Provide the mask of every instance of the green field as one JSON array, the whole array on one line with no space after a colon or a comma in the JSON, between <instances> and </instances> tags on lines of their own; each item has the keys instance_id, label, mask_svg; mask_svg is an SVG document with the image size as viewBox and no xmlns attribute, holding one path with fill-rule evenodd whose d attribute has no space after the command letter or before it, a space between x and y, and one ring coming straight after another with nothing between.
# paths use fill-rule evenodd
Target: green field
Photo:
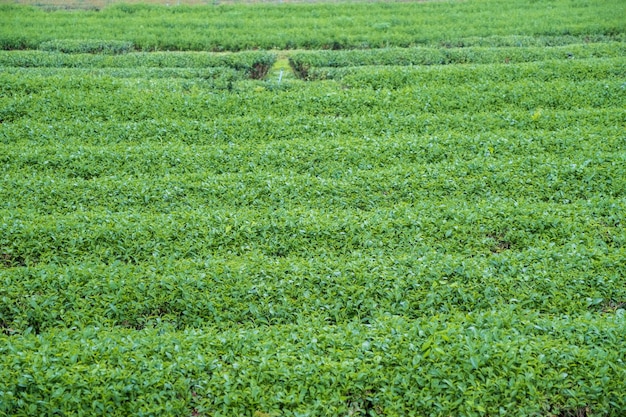
<instances>
[{"instance_id":1,"label":"green field","mask_svg":"<svg viewBox=\"0 0 626 417\"><path fill-rule=\"evenodd\" d=\"M626 415L626 5L621 1L469 0L445 2L179 6L115 5L99 10L47 10L0 4L0 416L430 416L621 416Z\"/></svg>"}]
</instances>

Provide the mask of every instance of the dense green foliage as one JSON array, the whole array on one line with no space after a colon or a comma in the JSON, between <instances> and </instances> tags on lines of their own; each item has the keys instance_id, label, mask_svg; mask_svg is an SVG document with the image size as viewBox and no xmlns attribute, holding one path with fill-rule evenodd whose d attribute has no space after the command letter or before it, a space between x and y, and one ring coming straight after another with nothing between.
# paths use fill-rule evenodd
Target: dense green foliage
<instances>
[{"instance_id":1,"label":"dense green foliage","mask_svg":"<svg viewBox=\"0 0 626 417\"><path fill-rule=\"evenodd\" d=\"M165 325L142 330L115 328L58 329L50 336L3 337L0 376L2 384L0 411L3 415L126 415L223 416L310 415L323 416L376 415L393 416L418 415L557 415L561 409L578 410L591 403L595 413L620 416L625 408L623 393L624 368L623 335L626 330L624 316L584 313L575 317L554 317L501 305L497 310L433 315L412 320L388 314L365 325L351 322L332 325L308 319L288 325L241 328L234 324L228 330L218 331L209 328L176 330Z\"/></svg>"},{"instance_id":2,"label":"dense green foliage","mask_svg":"<svg viewBox=\"0 0 626 417\"><path fill-rule=\"evenodd\" d=\"M447 48L396 48L365 50L329 51L310 51L291 54L289 58L289 63L298 77L305 79L320 78L323 73L319 71L312 73L317 68L330 67L349 68L348 72L359 66L403 66L426 65L469 64L516 63L554 60L597 58L623 58L626 54L626 43L620 42L601 43L571 44L565 46L545 47L477 47Z\"/></svg>"},{"instance_id":3,"label":"dense green foliage","mask_svg":"<svg viewBox=\"0 0 626 417\"><path fill-rule=\"evenodd\" d=\"M65 39L67 40L53 40L41 43L38 48L44 51L68 53L94 53L117 54L127 53L133 50L133 43L126 41L119 41L107 40L109 41L97 40Z\"/></svg>"},{"instance_id":4,"label":"dense green foliage","mask_svg":"<svg viewBox=\"0 0 626 417\"><path fill-rule=\"evenodd\" d=\"M171 69L201 69L216 73L210 70L217 68L221 72L232 72L227 69L234 70L249 78L260 79L265 76L276 60L275 53L252 51L228 54L215 54L196 52L157 53L128 53L121 55L108 55L81 53L74 53L70 54L55 52L29 51L0 51L0 66L5 67L28 68L74 68L83 69L122 68L130 71L140 69L145 72L144 68L159 69L164 68Z\"/></svg>"},{"instance_id":5,"label":"dense green foliage","mask_svg":"<svg viewBox=\"0 0 626 417\"><path fill-rule=\"evenodd\" d=\"M533 23L536 31L499 27L499 1L422 4L434 22L468 23L454 18L484 10L493 22L465 33L462 44L446 44L460 34L448 26L433 34L428 47L358 51L304 51L291 54L290 62L308 82L272 72L265 80L251 80L259 62L267 70L277 57L272 53L137 52L143 46L111 43L42 39L25 30L26 43L41 50L0 51L0 416L65 415L212 416L620 416L626 413L626 344L626 94L623 31L609 32L594 3L554 1L553 13ZM178 13L186 19L205 19L212 13L271 13L309 24L299 13L318 14L331 23L333 6L362 11L353 20L368 19L361 5L277 6L270 7L164 8L119 6L96 13L77 12L77 20L121 18L149 22ZM66 12L45 13L28 8L23 19L67 19ZM403 12L418 5L372 4L372 10ZM580 22L591 22L573 35L562 35ZM2 5L6 17L19 9ZM87 39L77 24L77 39Z\"/></svg>"},{"instance_id":6,"label":"dense green foliage","mask_svg":"<svg viewBox=\"0 0 626 417\"><path fill-rule=\"evenodd\" d=\"M622 40L626 31L625 6L623 0L551 0L545 3L529 0L473 0L469 1L338 4L221 5L212 7L117 5L98 11L74 11L60 10L51 12L22 6L0 5L0 49L36 49L46 42L60 43L68 47L71 40L77 42L72 48L87 47L92 39L130 42L137 50L180 50L237 51L245 49L326 49L403 47L419 45L440 45L463 46L478 44L485 46L503 46L511 42L533 44L553 43L553 38L575 37L582 40L606 37Z\"/></svg>"}]
</instances>

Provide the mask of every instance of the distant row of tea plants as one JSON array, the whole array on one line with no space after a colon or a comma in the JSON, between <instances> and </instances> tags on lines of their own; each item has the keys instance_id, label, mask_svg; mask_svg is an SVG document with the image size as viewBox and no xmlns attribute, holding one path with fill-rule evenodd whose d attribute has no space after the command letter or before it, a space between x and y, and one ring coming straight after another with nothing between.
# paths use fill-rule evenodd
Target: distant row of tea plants
<instances>
[{"instance_id":1,"label":"distant row of tea plants","mask_svg":"<svg viewBox=\"0 0 626 417\"><path fill-rule=\"evenodd\" d=\"M263 4L234 4L204 7L139 5L118 4L99 10L84 11L68 10L47 11L39 8L0 3L0 49L36 49L81 52L122 53L132 50L150 51L169 50L237 51L251 49L341 49L421 46L436 46L453 47L473 45L487 46L554 45L563 43L609 40L624 41L626 25L623 0L554 0L544 3L531 0L475 0L469 1L377 3Z\"/></svg>"}]
</instances>

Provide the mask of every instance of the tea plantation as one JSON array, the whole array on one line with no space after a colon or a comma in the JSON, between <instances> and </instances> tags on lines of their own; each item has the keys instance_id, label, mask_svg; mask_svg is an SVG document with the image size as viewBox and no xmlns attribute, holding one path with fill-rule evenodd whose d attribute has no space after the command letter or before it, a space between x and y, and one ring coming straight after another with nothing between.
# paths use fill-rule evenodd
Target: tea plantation
<instances>
[{"instance_id":1,"label":"tea plantation","mask_svg":"<svg viewBox=\"0 0 626 417\"><path fill-rule=\"evenodd\" d=\"M626 416L626 33L626 5L620 1L469 0L419 3L348 3L182 6L115 5L99 10L47 10L17 5L0 6L0 416L481 416Z\"/></svg>"}]
</instances>

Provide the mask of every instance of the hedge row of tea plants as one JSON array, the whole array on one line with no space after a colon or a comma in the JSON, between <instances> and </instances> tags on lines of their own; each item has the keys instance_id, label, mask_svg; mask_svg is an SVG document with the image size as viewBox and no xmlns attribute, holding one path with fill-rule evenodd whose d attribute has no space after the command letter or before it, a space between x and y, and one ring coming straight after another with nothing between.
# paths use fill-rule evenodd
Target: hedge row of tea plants
<instances>
[{"instance_id":1,"label":"hedge row of tea plants","mask_svg":"<svg viewBox=\"0 0 626 417\"><path fill-rule=\"evenodd\" d=\"M570 208L557 210L552 202L532 203L518 209L476 201L455 209L456 199L439 199L440 213L430 213L430 205L418 204L393 211L377 208L345 209L327 216L314 208L279 211L268 220L257 214L279 210L269 201L243 208L234 202L214 211L186 210L154 202L155 197L184 199L179 205L191 207L198 196L185 196L185 189L160 184L144 192L147 198L125 199L126 212L113 213L105 206L102 212L86 211L87 201L76 202L76 213L62 215L67 200L46 210L57 214L35 214L16 207L2 226L2 234L13 239L4 244L2 306L3 325L18 332L98 325L141 327L163 318L179 328L207 325L226 330L234 324L285 325L304 317L316 317L333 324L357 319L367 323L382 312L412 318L457 311L480 311L496 305L512 304L548 314L578 315L590 311L600 312L624 301L623 234L618 231L620 202L607 197L611 205L598 215L600 202L572 203ZM150 214L142 214L138 208L143 202ZM380 206L392 204L374 196ZM41 197L54 192L49 184ZM353 195L354 206L364 204ZM140 185L136 180L125 191ZM312 195L321 191L313 184ZM206 199L217 205L219 198Z\"/></svg>"},{"instance_id":2,"label":"hedge row of tea plants","mask_svg":"<svg viewBox=\"0 0 626 417\"><path fill-rule=\"evenodd\" d=\"M218 69L222 70L226 68L241 72L248 77L255 79L261 79L265 77L277 58L275 53L260 51L252 51L237 53L215 54L211 53L191 52L164 53L160 52L146 53L130 53L122 55L90 54L68 54L56 52L36 51L0 51L0 66L4 67L27 68L77 68L100 69L117 68L131 70L146 68Z\"/></svg>"},{"instance_id":3,"label":"hedge row of tea plants","mask_svg":"<svg viewBox=\"0 0 626 417\"><path fill-rule=\"evenodd\" d=\"M153 68L147 67L125 68L102 68L98 69L88 68L21 68L11 67L4 70L6 74L15 76L5 78L7 83L2 90L7 91L27 78L31 81L23 84L27 88L36 89L38 84L32 81L38 77L45 79L56 78L59 85L73 83L78 84L87 89L93 76L97 76L102 80L133 79L140 83L146 80L164 79L173 80L189 80L189 85L200 86L204 88L217 90L232 88L234 81L248 79L250 75L244 72L226 67L192 68ZM184 88L186 84L183 81L180 85ZM101 88L101 82L98 87Z\"/></svg>"},{"instance_id":4,"label":"hedge row of tea plants","mask_svg":"<svg viewBox=\"0 0 626 417\"><path fill-rule=\"evenodd\" d=\"M51 52L74 53L112 54L123 54L133 51L134 47L132 42L127 41L83 39L56 39L50 41L42 42L39 46L40 50Z\"/></svg>"},{"instance_id":5,"label":"hedge row of tea plants","mask_svg":"<svg viewBox=\"0 0 626 417\"><path fill-rule=\"evenodd\" d=\"M365 86L375 89L391 89L410 88L411 86L448 84L453 85L483 85L487 83L522 83L528 80L543 82L562 82L569 83L584 82L592 79L621 80L626 69L626 61L621 58L609 58L600 60L591 59L543 61L519 64L513 67L499 64L453 65L427 67L421 66L394 66L390 65L341 67L319 67L308 69L306 80L339 80L346 86Z\"/></svg>"},{"instance_id":6,"label":"hedge row of tea plants","mask_svg":"<svg viewBox=\"0 0 626 417\"><path fill-rule=\"evenodd\" d=\"M311 79L310 73L314 68L327 67L383 66L443 65L456 64L477 64L533 62L551 60L575 60L591 58L622 58L626 53L626 44L619 42L610 43L576 44L554 47L498 47L430 48L423 47L413 48L398 48L363 50L331 51L305 51L294 53L289 56L290 65L298 77L304 79Z\"/></svg>"},{"instance_id":7,"label":"hedge row of tea plants","mask_svg":"<svg viewBox=\"0 0 626 417\"><path fill-rule=\"evenodd\" d=\"M554 316L508 306L494 306L493 310L432 315L415 319L383 314L369 323L347 322L336 325L308 318L283 326L240 327L234 323L229 330L217 330L207 327L178 330L164 324L140 330L117 327L95 327L59 329L52 335L0 336L0 414L14 416L50 415L137 416L160 415L183 416L310 416L507 415L621 415L626 407L622 389L625 378L623 336L626 331L624 315L584 313L575 317Z\"/></svg>"},{"instance_id":8,"label":"hedge row of tea plants","mask_svg":"<svg viewBox=\"0 0 626 417\"><path fill-rule=\"evenodd\" d=\"M120 42L142 51L174 50L235 51L250 49L340 49L402 47L421 45L436 46L480 46L556 45L564 43L613 40L624 41L625 23L623 17L623 4L621 0L605 0L601 2L554 0L549 5L539 6L531 0L481 0L469 2L428 2L309 4L223 5L202 7L142 5L115 5L99 10L84 11L68 10L47 11L35 8L10 4L0 5L0 49L37 49L41 47L84 52L101 50L99 42L104 41L103 50L114 52L127 49L107 42Z\"/></svg>"},{"instance_id":9,"label":"hedge row of tea plants","mask_svg":"<svg viewBox=\"0 0 626 417\"><path fill-rule=\"evenodd\" d=\"M291 130L315 133L313 127L324 123L341 124L349 131L351 120L342 119L374 114L366 124L375 124L379 120L388 120L392 123L407 123L406 129L427 130L431 121L420 122L426 115L454 113L463 118L471 118L467 114L495 112L498 125L520 125L524 127L560 124L548 111L585 112L580 109L597 110L613 119L612 110L620 113L624 105L623 80L608 73L605 79L588 78L574 83L566 79L548 80L521 79L513 82L495 82L424 85L417 83L394 88L393 80L388 88L372 83L375 88L344 85L329 81L306 88L299 85L276 86L275 80L270 80L266 86L232 85L233 94L205 89L206 79L144 79L59 77L55 74L36 75L31 79L4 72L0 76L5 104L0 110L0 118L3 122L62 123L71 118L97 128L111 119L133 124L150 124L150 120L163 120L164 114L171 120L195 122L193 132L182 133L182 138L188 135L197 136L204 141L201 131L213 132L213 138L224 140L243 140L234 134L241 131L236 125L242 117L254 125L269 124L264 130L269 137L288 137ZM169 140L175 140L179 129L175 126L156 133ZM387 135L396 133L384 125L377 124L374 129ZM50 93L45 87L57 82L55 93ZM450 117L451 123L461 125L466 121ZM55 106L55 112L46 111L51 106ZM134 135L132 130L120 136ZM121 137L111 137L111 141L118 141ZM255 139L244 132L243 137ZM268 126L278 126L272 132ZM296 126L286 125L293 120Z\"/></svg>"}]
</instances>

